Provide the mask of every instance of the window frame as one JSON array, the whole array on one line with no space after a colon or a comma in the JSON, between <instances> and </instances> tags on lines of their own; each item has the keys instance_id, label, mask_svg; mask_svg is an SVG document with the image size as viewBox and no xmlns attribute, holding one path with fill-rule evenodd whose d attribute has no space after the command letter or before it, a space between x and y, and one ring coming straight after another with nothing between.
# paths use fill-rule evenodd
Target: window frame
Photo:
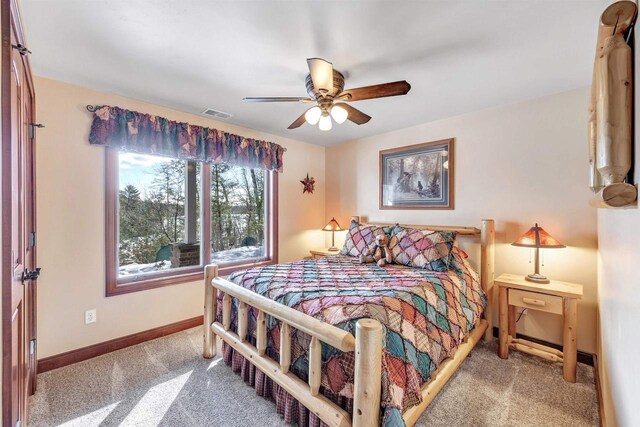
<instances>
[{"instance_id":1,"label":"window frame","mask_svg":"<svg viewBox=\"0 0 640 427\"><path fill-rule=\"evenodd\" d=\"M202 265L130 277L119 277L118 252L119 217L118 213L119 179L119 150L106 147L105 162L105 245L106 293L107 297L200 280L204 280L204 267L211 263L211 164L202 162L201 173L201 210L200 214L201 224L200 230L201 254ZM276 264L278 257L278 172L268 170L265 174L265 208L265 257L240 261L219 265L219 274L223 276L247 268Z\"/></svg>"}]
</instances>

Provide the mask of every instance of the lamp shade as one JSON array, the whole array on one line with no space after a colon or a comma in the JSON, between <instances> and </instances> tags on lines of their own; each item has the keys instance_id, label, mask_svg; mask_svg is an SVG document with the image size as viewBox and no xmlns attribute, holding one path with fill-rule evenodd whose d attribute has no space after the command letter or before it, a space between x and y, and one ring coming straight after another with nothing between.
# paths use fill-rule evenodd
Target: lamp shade
<instances>
[{"instance_id":1,"label":"lamp shade","mask_svg":"<svg viewBox=\"0 0 640 427\"><path fill-rule=\"evenodd\" d=\"M563 248L566 246L560 243L536 223L534 226L516 241L511 244L514 246L536 248Z\"/></svg>"},{"instance_id":2,"label":"lamp shade","mask_svg":"<svg viewBox=\"0 0 640 427\"><path fill-rule=\"evenodd\" d=\"M342 229L335 219L336 218L332 218L329 222L322 230L325 231L341 231Z\"/></svg>"}]
</instances>

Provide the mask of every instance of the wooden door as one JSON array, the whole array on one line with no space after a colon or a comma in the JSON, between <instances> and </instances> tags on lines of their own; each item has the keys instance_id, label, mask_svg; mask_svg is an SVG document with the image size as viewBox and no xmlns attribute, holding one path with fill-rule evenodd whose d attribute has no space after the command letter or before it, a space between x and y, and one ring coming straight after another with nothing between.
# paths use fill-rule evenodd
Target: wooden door
<instances>
[{"instance_id":1,"label":"wooden door","mask_svg":"<svg viewBox=\"0 0 640 427\"><path fill-rule=\"evenodd\" d=\"M25 175L25 214L24 218L25 224L24 242L25 252L25 268L31 272L30 277L23 277L23 283L25 287L26 309L26 341L28 352L28 394L32 395L36 391L37 357L37 279L40 271L36 266L36 226L35 203L35 138L36 130L34 126L35 118L33 110L34 103L32 86L28 78L25 89L24 116L22 123L22 129L25 145L24 153Z\"/></svg>"},{"instance_id":2,"label":"wooden door","mask_svg":"<svg viewBox=\"0 0 640 427\"><path fill-rule=\"evenodd\" d=\"M32 129L34 92L17 6L14 1L2 0L1 7L2 31L2 250L3 379L3 426L26 426L28 396L35 388L35 334L36 330L35 315L35 286L37 274L32 273L35 269L35 215L34 133Z\"/></svg>"}]
</instances>

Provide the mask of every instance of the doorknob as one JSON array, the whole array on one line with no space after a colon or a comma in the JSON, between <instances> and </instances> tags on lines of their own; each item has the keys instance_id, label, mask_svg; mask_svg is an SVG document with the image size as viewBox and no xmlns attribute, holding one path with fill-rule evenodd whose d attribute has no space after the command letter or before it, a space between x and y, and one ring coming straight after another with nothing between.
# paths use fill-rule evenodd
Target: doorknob
<instances>
[{"instance_id":1,"label":"doorknob","mask_svg":"<svg viewBox=\"0 0 640 427\"><path fill-rule=\"evenodd\" d=\"M39 276L41 271L41 268L36 268L35 270L31 271L28 270L28 269L23 272L22 281L23 282L32 280L36 280Z\"/></svg>"}]
</instances>

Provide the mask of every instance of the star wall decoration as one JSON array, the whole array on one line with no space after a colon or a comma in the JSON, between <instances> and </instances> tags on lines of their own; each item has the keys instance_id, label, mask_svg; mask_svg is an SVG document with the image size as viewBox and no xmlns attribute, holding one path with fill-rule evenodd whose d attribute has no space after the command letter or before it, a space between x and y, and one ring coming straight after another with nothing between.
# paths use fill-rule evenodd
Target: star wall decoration
<instances>
[{"instance_id":1,"label":"star wall decoration","mask_svg":"<svg viewBox=\"0 0 640 427\"><path fill-rule=\"evenodd\" d=\"M303 189L303 194L307 192L311 194L313 194L314 190L315 180L313 177L309 177L309 176L308 172L307 175L305 179L299 181L303 184L304 188Z\"/></svg>"}]
</instances>

